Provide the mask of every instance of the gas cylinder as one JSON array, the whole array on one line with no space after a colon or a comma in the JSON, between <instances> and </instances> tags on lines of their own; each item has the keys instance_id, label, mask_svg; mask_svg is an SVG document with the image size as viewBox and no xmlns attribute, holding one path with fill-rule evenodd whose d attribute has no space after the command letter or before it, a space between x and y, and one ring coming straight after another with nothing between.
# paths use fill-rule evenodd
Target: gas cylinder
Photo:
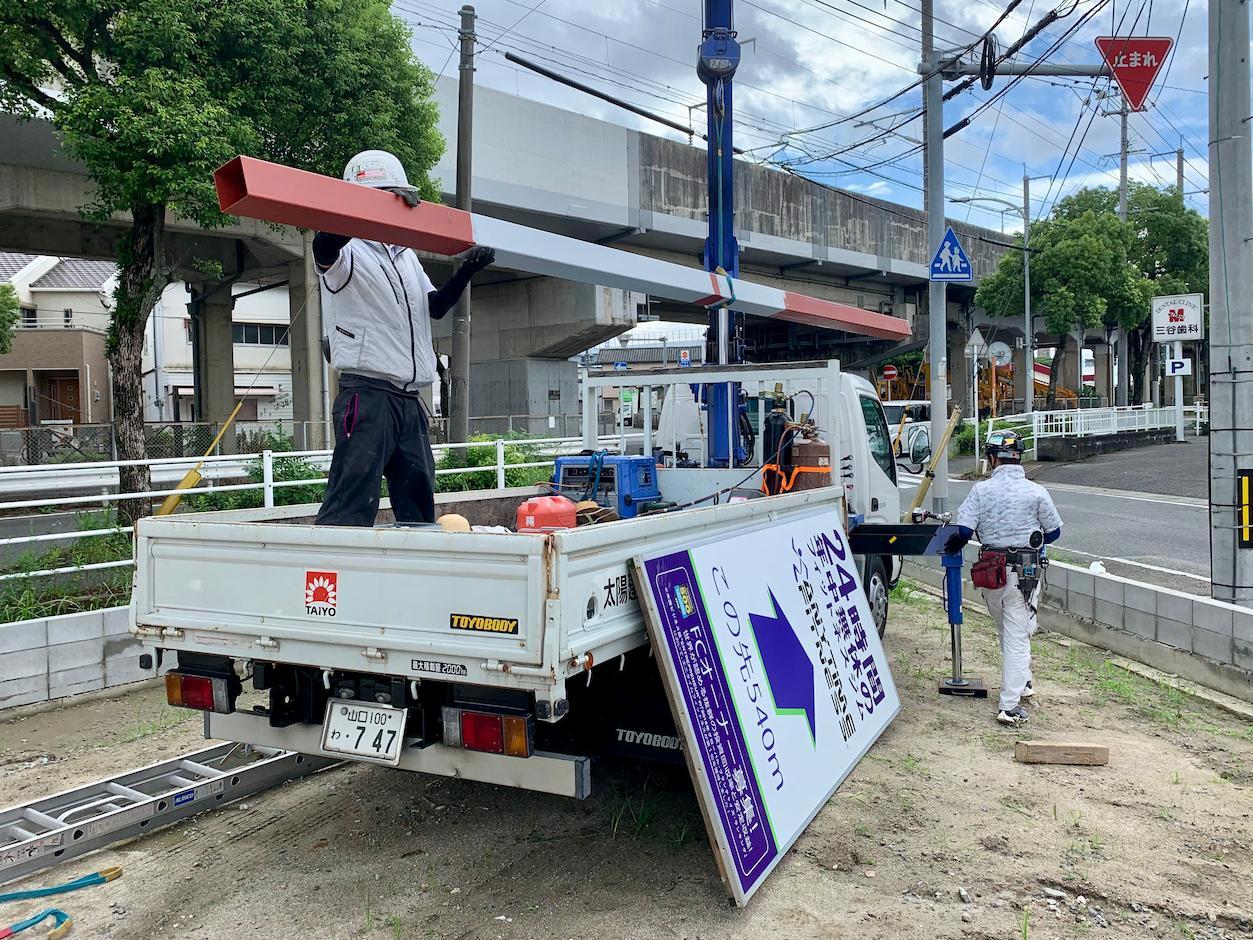
<instances>
[{"instance_id":1,"label":"gas cylinder","mask_svg":"<svg viewBox=\"0 0 1253 940\"><path fill-rule=\"evenodd\" d=\"M832 485L831 446L816 432L809 432L791 445L791 461L795 476L790 491L814 489Z\"/></svg>"}]
</instances>

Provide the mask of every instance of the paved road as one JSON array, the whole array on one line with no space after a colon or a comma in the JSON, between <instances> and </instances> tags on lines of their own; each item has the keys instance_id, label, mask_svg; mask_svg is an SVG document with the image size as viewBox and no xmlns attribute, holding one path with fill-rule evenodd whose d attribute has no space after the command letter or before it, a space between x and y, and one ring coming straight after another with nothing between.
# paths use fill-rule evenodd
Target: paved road
<instances>
[{"instance_id":1,"label":"paved road","mask_svg":"<svg viewBox=\"0 0 1253 940\"><path fill-rule=\"evenodd\" d=\"M1209 539L1207 502L1201 499L1130 492L1044 480L1064 521L1063 537L1052 552L1055 558L1086 566L1099 559L1110 573L1197 594L1209 594ZM972 486L972 481L950 480L949 508L955 510ZM917 486L908 475L902 482L902 495L908 500Z\"/></svg>"}]
</instances>

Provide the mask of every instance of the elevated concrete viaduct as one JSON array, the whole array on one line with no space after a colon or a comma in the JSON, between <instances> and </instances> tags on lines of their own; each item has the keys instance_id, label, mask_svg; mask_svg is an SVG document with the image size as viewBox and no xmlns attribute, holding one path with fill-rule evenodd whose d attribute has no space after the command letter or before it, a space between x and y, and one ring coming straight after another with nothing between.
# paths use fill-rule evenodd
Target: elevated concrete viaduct
<instances>
[{"instance_id":1,"label":"elevated concrete viaduct","mask_svg":"<svg viewBox=\"0 0 1253 940\"><path fill-rule=\"evenodd\" d=\"M705 232L704 146L691 146L485 88L476 93L474 211L699 267ZM736 165L742 274L752 279L911 318L918 340L924 337L927 260L925 216L918 210L829 188L744 161ZM577 409L575 368L567 358L628 329L645 316L705 322L703 310L662 304L644 296L492 269L479 276L474 289L472 407L476 414L561 414ZM192 283L200 355L200 413L206 420L221 420L233 406L233 348L230 336L231 291L205 278L204 261L215 262L228 281L287 280L294 326L291 341L295 419L316 422L323 418L323 369L319 353L320 311L307 234L243 220L211 231L174 217L168 228L180 276ZM93 190L83 167L65 155L48 123L0 116L0 249L110 259L126 220L120 217L99 224L85 221L77 210L91 201ZM746 332L749 356L757 361L836 355L847 362L872 357L884 344L848 334L749 321ZM979 277L991 271L1012 240L998 232L954 223ZM443 79L437 87L441 129L451 145L433 172L447 191L455 177L456 83ZM955 398L961 395L963 370L956 368L970 320L973 289L963 286L950 289L949 315ZM428 258L432 279L439 284L452 270L448 259ZM435 330L439 352L451 352L449 319ZM1021 333L1000 321L1000 336L1010 342Z\"/></svg>"}]
</instances>

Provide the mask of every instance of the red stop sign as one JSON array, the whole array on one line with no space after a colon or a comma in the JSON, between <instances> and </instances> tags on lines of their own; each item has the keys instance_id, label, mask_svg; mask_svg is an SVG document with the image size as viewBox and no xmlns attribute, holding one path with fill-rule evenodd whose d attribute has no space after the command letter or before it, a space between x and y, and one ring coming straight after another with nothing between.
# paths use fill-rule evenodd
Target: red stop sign
<instances>
[{"instance_id":1,"label":"red stop sign","mask_svg":"<svg viewBox=\"0 0 1253 940\"><path fill-rule=\"evenodd\" d=\"M890 381L895 380L898 376L898 370L894 365L888 364L883 367L882 375L885 380Z\"/></svg>"}]
</instances>

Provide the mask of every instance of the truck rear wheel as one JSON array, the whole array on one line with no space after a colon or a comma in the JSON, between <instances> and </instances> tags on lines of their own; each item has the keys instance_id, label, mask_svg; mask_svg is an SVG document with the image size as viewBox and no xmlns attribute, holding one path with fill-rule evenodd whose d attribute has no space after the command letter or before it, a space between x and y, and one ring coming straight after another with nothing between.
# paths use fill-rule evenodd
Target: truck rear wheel
<instances>
[{"instance_id":1,"label":"truck rear wheel","mask_svg":"<svg viewBox=\"0 0 1253 940\"><path fill-rule=\"evenodd\" d=\"M878 634L881 638L885 633L888 619L889 599L888 573L882 557L875 556L868 560L864 582L867 601L873 617Z\"/></svg>"}]
</instances>

